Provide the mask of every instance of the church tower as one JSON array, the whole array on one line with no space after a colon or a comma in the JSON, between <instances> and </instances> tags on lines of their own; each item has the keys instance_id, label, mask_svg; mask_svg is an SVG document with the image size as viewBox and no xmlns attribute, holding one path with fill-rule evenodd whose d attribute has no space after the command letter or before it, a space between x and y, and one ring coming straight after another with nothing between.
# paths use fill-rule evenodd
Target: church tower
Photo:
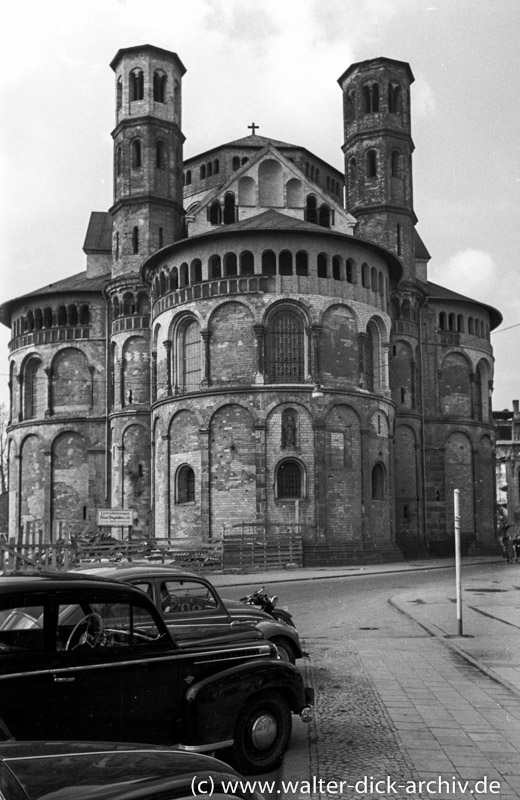
<instances>
[{"instance_id":1,"label":"church tower","mask_svg":"<svg viewBox=\"0 0 520 800\"><path fill-rule=\"evenodd\" d=\"M414 147L411 135L410 86L414 78L408 63L385 58L376 58L351 65L338 80L343 92L344 124L344 145L346 185L346 207L357 219L356 235L379 243L399 256L403 262L405 279L414 278L414 228L416 220L413 208L412 154Z\"/></svg>"},{"instance_id":2,"label":"church tower","mask_svg":"<svg viewBox=\"0 0 520 800\"><path fill-rule=\"evenodd\" d=\"M110 504L112 508L132 509L134 513L134 528L147 536L150 528L151 482L150 453L150 302L148 289L140 280L140 266L153 252L184 237L183 186L183 135L181 129L181 81L185 68L176 53L148 45L119 50L111 64L116 76L116 126L112 134L114 142L114 202L110 212L112 219L112 277L105 290L109 303L109 314L108 397L110 412Z\"/></svg>"}]
</instances>

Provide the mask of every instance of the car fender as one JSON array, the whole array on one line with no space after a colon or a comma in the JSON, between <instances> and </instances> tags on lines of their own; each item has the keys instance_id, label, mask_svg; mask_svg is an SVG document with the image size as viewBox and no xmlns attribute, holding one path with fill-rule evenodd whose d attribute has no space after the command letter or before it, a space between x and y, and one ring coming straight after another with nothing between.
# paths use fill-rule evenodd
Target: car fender
<instances>
[{"instance_id":1,"label":"car fender","mask_svg":"<svg viewBox=\"0 0 520 800\"><path fill-rule=\"evenodd\" d=\"M233 738L237 718L241 708L246 701L259 692L275 690L282 693L292 713L300 713L307 703L305 689L302 677L297 668L288 662L258 660L234 666L192 684L185 692L186 706L186 722L192 735L203 740L199 743L227 740Z\"/></svg>"}]
</instances>

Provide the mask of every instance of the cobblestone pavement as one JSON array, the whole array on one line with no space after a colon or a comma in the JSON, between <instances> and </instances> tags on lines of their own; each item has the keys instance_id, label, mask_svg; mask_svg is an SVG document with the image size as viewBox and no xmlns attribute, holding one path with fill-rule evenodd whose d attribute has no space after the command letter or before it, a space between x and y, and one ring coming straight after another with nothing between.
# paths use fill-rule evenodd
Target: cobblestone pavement
<instances>
[{"instance_id":1,"label":"cobblestone pavement","mask_svg":"<svg viewBox=\"0 0 520 800\"><path fill-rule=\"evenodd\" d=\"M342 791L307 793L299 796L318 798L438 798L442 800L459 800L477 797L484 784L474 784L486 778L488 791L480 793L481 797L517 800L520 796L520 699L443 645L439 640L426 636L393 640L377 638L377 634L364 640L339 642L315 639L305 642L311 655L305 670L318 695L314 719L309 732L309 774L327 780L345 780ZM371 791L370 776L374 779L395 781L386 792ZM421 791L411 791L420 781L435 782ZM466 791L459 791L456 781L469 782Z\"/></svg>"}]
</instances>

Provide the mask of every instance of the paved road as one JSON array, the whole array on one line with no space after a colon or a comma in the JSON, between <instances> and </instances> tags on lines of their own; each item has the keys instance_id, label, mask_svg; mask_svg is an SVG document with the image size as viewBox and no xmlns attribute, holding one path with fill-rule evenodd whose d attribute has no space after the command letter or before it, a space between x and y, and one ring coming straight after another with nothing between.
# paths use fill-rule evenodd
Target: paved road
<instances>
[{"instance_id":1,"label":"paved road","mask_svg":"<svg viewBox=\"0 0 520 800\"><path fill-rule=\"evenodd\" d=\"M310 656L302 667L315 688L317 699L314 720L308 732L297 726L295 739L284 766L283 777L311 781L298 792L277 793L277 797L308 798L451 798L498 797L504 800L520 798L520 698L469 663L387 602L389 598L416 588L436 590L452 585L452 575L439 570L434 573L413 573L297 582L271 587L294 613ZM490 566L467 568L465 574L489 579ZM220 590L224 596L239 596L240 591ZM331 783L327 792L327 781L344 781L343 786Z\"/></svg>"}]
</instances>

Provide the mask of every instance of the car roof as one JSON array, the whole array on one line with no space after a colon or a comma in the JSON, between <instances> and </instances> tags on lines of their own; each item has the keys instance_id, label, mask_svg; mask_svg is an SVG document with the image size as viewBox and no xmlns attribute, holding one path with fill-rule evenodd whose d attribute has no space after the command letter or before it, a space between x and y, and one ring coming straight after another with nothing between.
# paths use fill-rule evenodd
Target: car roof
<instances>
[{"instance_id":1,"label":"car roof","mask_svg":"<svg viewBox=\"0 0 520 800\"><path fill-rule=\"evenodd\" d=\"M120 581L130 577L149 578L164 576L176 576L188 579L194 579L207 581L206 577L194 572L185 570L177 567L148 565L126 565L94 566L82 567L77 573L116 579Z\"/></svg>"},{"instance_id":2,"label":"car roof","mask_svg":"<svg viewBox=\"0 0 520 800\"><path fill-rule=\"evenodd\" d=\"M38 593L50 591L65 591L72 588L76 589L83 588L110 588L115 591L138 592L139 596L142 596L140 592L127 584L123 584L119 581L100 576L68 572L23 572L9 572L0 576L0 595L9 594L22 591L32 593Z\"/></svg>"}]
</instances>

